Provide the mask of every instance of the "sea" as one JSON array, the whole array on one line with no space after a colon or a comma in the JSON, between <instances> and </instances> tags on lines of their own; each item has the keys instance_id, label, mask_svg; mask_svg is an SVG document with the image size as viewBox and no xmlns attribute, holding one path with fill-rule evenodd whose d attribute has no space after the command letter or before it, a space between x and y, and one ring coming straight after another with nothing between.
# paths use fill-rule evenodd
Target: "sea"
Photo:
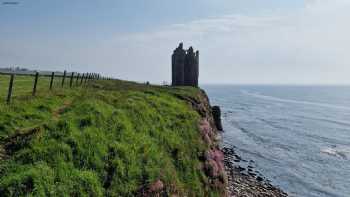
<instances>
[{"instance_id":1,"label":"sea","mask_svg":"<svg viewBox=\"0 0 350 197\"><path fill-rule=\"evenodd\" d=\"M254 168L273 184L280 188L291 196L312 197L350 197L350 86L282 86L266 85L262 86L246 85L207 85L202 87L207 93L210 99L211 105L220 105L222 113L222 120L224 129L223 140L224 146L232 146L244 161L250 161Z\"/></svg>"}]
</instances>

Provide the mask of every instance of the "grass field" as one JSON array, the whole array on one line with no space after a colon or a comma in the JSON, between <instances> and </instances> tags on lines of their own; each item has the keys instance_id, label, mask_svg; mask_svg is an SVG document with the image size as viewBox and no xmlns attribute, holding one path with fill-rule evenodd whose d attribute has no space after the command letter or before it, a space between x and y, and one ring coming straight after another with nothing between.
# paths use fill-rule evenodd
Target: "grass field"
<instances>
[{"instance_id":1,"label":"grass field","mask_svg":"<svg viewBox=\"0 0 350 197\"><path fill-rule=\"evenodd\" d=\"M13 90L12 96L14 97L31 95L32 93L34 82L35 77L33 76L16 75L14 79ZM10 75L0 75L0 102L5 102L7 97L9 84L10 79ZM48 91L50 86L50 76L39 76L38 80L37 89L39 91ZM54 79L53 84L53 89L62 88L62 76L55 76ZM69 88L70 76L65 78L64 88ZM76 85L76 80L74 77L73 84L75 87ZM79 85L80 83L80 79L78 83Z\"/></svg>"},{"instance_id":2,"label":"grass field","mask_svg":"<svg viewBox=\"0 0 350 197\"><path fill-rule=\"evenodd\" d=\"M207 179L200 167L199 158L207 148L201 139L198 129L199 114L190 107L185 101L178 99L176 95L195 97L200 94L199 90L194 88L176 88L150 86L120 81L98 81L85 88L56 88L52 91L48 91L48 79L39 79L38 93L37 97L25 96L28 91L30 95L33 78L23 77L17 77L14 92L17 96L10 105L0 102L0 196L130 196L141 195L143 190L149 185L157 180L164 182L167 194L176 194L180 196L219 196L218 192L212 188L208 188ZM6 90L3 84L8 85L7 77L1 76L0 87L1 97ZM56 87L60 85L60 81L55 81Z\"/></svg>"}]
</instances>

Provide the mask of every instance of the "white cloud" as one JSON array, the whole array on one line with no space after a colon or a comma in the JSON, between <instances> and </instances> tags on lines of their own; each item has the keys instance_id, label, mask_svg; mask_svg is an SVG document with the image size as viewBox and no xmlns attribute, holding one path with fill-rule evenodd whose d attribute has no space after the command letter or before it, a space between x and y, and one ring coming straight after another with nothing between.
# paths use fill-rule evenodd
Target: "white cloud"
<instances>
[{"instance_id":1,"label":"white cloud","mask_svg":"<svg viewBox=\"0 0 350 197\"><path fill-rule=\"evenodd\" d=\"M116 43L121 42L130 47L132 51L140 51L134 55L141 55L141 62L150 66L163 72L170 72L170 63L169 59L170 53L178 41L183 41L187 44L193 45L201 51L201 68L200 72L201 82L222 83L350 83L348 75L350 71L350 57L348 53L350 49L350 26L348 25L350 1L341 0L308 1L304 9L286 14L275 14L263 16L252 16L232 15L194 21L184 24L172 25L155 31L130 35L118 36ZM138 59L130 62L130 66L137 65ZM167 75L161 79L168 79Z\"/></svg>"},{"instance_id":2,"label":"white cloud","mask_svg":"<svg viewBox=\"0 0 350 197\"><path fill-rule=\"evenodd\" d=\"M130 80L160 82L164 80L170 81L170 56L172 51L181 40L187 45L191 45L200 50L200 82L205 83L350 83L350 54L350 27L348 23L350 16L350 0L307 0L304 8L286 13L274 12L264 15L249 16L245 15L229 15L193 21L183 24L175 24L160 28L152 31L128 34L118 34L111 38L106 38L102 41L98 40L78 44L69 40L29 45L19 51L25 55L19 63L38 62L43 65L48 64L56 65L69 63L79 65L87 65L88 71L102 71L107 74ZM15 47L7 51L14 51L19 49ZM58 59L57 54L63 54ZM100 64L98 68L92 67Z\"/></svg>"}]
</instances>

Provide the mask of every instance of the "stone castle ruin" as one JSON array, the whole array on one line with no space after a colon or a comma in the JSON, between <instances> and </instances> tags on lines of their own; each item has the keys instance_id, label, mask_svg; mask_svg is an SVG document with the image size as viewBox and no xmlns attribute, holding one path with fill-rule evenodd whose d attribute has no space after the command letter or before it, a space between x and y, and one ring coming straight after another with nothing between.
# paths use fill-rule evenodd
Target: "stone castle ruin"
<instances>
[{"instance_id":1,"label":"stone castle ruin","mask_svg":"<svg viewBox=\"0 0 350 197\"><path fill-rule=\"evenodd\" d=\"M198 87L199 67L199 51L194 52L193 48L191 47L187 50L183 50L183 43L180 43L178 47L174 51L172 57L172 86L189 86Z\"/></svg>"}]
</instances>

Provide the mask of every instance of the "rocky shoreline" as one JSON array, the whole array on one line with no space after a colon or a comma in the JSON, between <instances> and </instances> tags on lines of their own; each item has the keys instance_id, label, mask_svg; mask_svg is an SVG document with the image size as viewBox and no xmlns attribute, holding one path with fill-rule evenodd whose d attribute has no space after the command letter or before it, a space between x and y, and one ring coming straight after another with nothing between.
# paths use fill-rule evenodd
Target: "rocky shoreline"
<instances>
[{"instance_id":1,"label":"rocky shoreline","mask_svg":"<svg viewBox=\"0 0 350 197\"><path fill-rule=\"evenodd\" d=\"M216 190L221 191L222 196L247 197L286 197L288 195L280 189L270 184L270 183L264 176L254 169L254 161L247 161L243 159L237 154L235 152L234 147L219 147L222 142L222 138L221 131L222 133L221 112L220 107L210 105L209 99L205 91L202 91L198 98L180 97L182 99L188 101L191 105L202 117L199 123L199 130L203 140L208 145L208 149L202 158L203 164L202 169L208 177L210 181L208 183L212 188L216 188Z\"/></svg>"},{"instance_id":2,"label":"rocky shoreline","mask_svg":"<svg viewBox=\"0 0 350 197\"><path fill-rule=\"evenodd\" d=\"M233 147L224 147L220 149L224 154L224 164L228 181L227 186L228 196L241 197L284 197L289 196L280 189L270 184L270 182L265 178L257 171L253 169L255 168L251 164L255 161L248 161L242 160L240 156L236 154ZM243 162L247 163L246 167L242 167L237 163Z\"/></svg>"}]
</instances>

